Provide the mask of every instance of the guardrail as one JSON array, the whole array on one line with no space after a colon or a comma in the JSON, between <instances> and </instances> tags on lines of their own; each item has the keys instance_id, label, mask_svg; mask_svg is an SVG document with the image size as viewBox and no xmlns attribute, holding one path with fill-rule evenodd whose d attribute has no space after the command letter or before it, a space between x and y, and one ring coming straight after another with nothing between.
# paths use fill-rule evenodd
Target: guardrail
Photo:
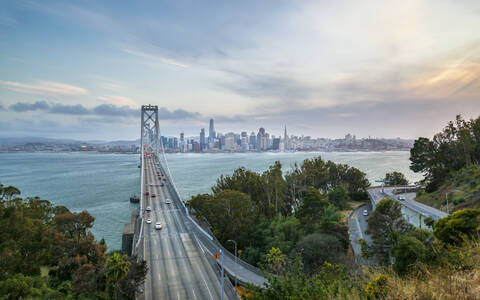
<instances>
[{"instance_id":1,"label":"guardrail","mask_svg":"<svg viewBox=\"0 0 480 300\"><path fill-rule=\"evenodd\" d=\"M185 209L185 214L192 222L195 226L204 236L208 237L211 242L214 243L217 249L221 249L224 254L233 261L235 261L235 255L222 246L220 242L212 235L208 234L198 223L194 216L190 216L188 209L185 205L177 188L175 185L173 178L169 169L168 168L168 164L166 161L165 153L162 151L163 155L163 159L165 163L168 174L170 184L166 186L172 191L170 187L173 187L173 194L176 200L180 201ZM259 276L264 277L263 272L259 269L249 264L241 259L237 257L237 264L241 266L251 272ZM160 160L157 161L163 169L165 169L162 164ZM164 172L165 174L165 170L161 170Z\"/></svg>"}]
</instances>

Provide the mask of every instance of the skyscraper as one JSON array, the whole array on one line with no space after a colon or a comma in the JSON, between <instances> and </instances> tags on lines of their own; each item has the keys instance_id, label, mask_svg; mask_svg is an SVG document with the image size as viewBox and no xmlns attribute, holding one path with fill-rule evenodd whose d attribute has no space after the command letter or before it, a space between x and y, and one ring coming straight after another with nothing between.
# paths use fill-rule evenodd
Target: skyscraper
<instances>
[{"instance_id":1,"label":"skyscraper","mask_svg":"<svg viewBox=\"0 0 480 300\"><path fill-rule=\"evenodd\" d=\"M214 127L214 119L210 119L209 128L209 142L213 141L216 137L216 133Z\"/></svg>"},{"instance_id":2,"label":"skyscraper","mask_svg":"<svg viewBox=\"0 0 480 300\"><path fill-rule=\"evenodd\" d=\"M256 136L254 132L251 132L250 138L249 139L250 149L255 149L256 147Z\"/></svg>"},{"instance_id":3,"label":"skyscraper","mask_svg":"<svg viewBox=\"0 0 480 300\"><path fill-rule=\"evenodd\" d=\"M205 130L206 129L202 128L200 134L200 149L202 152L205 148L206 149L205 131Z\"/></svg>"},{"instance_id":4,"label":"skyscraper","mask_svg":"<svg viewBox=\"0 0 480 300\"><path fill-rule=\"evenodd\" d=\"M286 125L285 124L284 137L283 144L284 150L289 150L289 140L288 138Z\"/></svg>"},{"instance_id":5,"label":"skyscraper","mask_svg":"<svg viewBox=\"0 0 480 300\"><path fill-rule=\"evenodd\" d=\"M187 148L184 137L184 133L182 131L180 134L180 140L179 147L181 152L185 152L187 149Z\"/></svg>"}]
</instances>

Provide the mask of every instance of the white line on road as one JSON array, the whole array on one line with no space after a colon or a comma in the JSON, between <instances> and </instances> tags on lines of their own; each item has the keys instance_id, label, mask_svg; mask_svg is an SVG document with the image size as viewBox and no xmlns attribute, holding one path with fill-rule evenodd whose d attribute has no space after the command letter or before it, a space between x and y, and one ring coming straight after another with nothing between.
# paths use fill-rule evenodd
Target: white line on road
<instances>
[{"instance_id":1,"label":"white line on road","mask_svg":"<svg viewBox=\"0 0 480 300\"><path fill-rule=\"evenodd\" d=\"M361 238L364 239L363 233L362 231L357 217L355 217L355 221L359 231Z\"/></svg>"},{"instance_id":2,"label":"white line on road","mask_svg":"<svg viewBox=\"0 0 480 300\"><path fill-rule=\"evenodd\" d=\"M210 290L203 274L203 272L199 272L205 285L206 286L211 299L213 299L213 298L212 294Z\"/></svg>"}]
</instances>

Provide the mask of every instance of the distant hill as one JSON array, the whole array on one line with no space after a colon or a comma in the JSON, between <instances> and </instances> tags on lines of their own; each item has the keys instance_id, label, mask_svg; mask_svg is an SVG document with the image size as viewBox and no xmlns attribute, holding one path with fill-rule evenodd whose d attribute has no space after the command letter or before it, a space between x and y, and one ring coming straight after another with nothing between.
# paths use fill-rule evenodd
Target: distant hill
<instances>
[{"instance_id":1,"label":"distant hill","mask_svg":"<svg viewBox=\"0 0 480 300\"><path fill-rule=\"evenodd\" d=\"M0 137L0 145L5 145L9 146L14 145L21 145L31 143L70 143L79 142L72 139L56 139L52 138L36 137Z\"/></svg>"},{"instance_id":2,"label":"distant hill","mask_svg":"<svg viewBox=\"0 0 480 300\"><path fill-rule=\"evenodd\" d=\"M473 165L451 173L447 180L434 192L430 193L420 192L416 199L418 201L442 210L446 212L446 192L449 192L448 199L450 212L466 208L480 208L480 165Z\"/></svg>"},{"instance_id":3,"label":"distant hill","mask_svg":"<svg viewBox=\"0 0 480 300\"><path fill-rule=\"evenodd\" d=\"M0 137L0 145L7 146L22 145L35 143L52 144L77 144L81 143L96 144L105 144L117 146L122 146L137 145L140 143L140 139L134 140L107 141L97 140L84 140L64 139L60 139L40 137Z\"/></svg>"}]
</instances>

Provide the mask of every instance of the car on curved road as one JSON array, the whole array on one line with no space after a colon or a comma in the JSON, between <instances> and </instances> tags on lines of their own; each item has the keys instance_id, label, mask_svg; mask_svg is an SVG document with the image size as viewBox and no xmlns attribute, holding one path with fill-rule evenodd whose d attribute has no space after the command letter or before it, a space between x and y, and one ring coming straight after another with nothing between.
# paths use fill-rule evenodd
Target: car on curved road
<instances>
[{"instance_id":1,"label":"car on curved road","mask_svg":"<svg viewBox=\"0 0 480 300\"><path fill-rule=\"evenodd\" d=\"M364 209L363 212L363 216L368 216L369 215L368 210Z\"/></svg>"}]
</instances>

